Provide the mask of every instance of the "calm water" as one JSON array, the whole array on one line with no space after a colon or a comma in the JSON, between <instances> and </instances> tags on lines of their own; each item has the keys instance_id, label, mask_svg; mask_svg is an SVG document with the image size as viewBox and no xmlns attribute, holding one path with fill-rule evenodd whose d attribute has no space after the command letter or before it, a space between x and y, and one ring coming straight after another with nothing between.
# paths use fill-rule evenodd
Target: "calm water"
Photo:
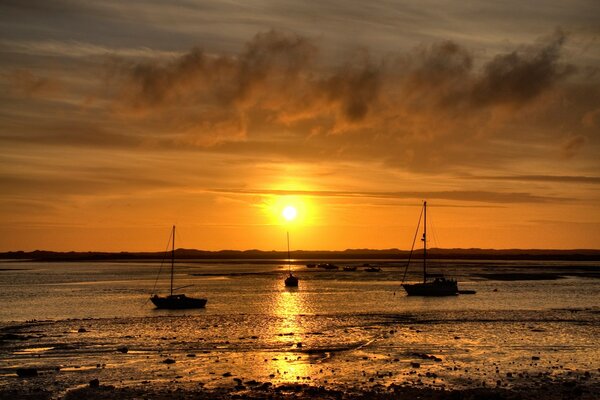
<instances>
[{"instance_id":1,"label":"calm water","mask_svg":"<svg viewBox=\"0 0 600 400\"><path fill-rule=\"evenodd\" d=\"M186 311L182 314L221 315L244 314L278 315L287 314L322 314L423 312L442 311L544 310L593 307L599 306L600 280L566 275L571 271L578 272L580 267L594 270L596 263L544 262L519 262L446 262L444 270L460 280L460 289L477 289L478 295L434 299L405 296L400 284L404 267L396 264L384 265L381 273L356 272L328 271L307 268L303 265L292 265L301 280L300 289L291 293L283 287L282 281L287 271L286 264L214 263L179 263L176 270L175 287L194 285L181 290L187 294L207 297L209 301L206 310ZM150 262L70 263L5 263L0 263L0 300L4 306L0 310L0 321L22 321L34 319L99 318L173 315L174 311L156 311L147 300L156 282L156 290L164 295L168 290L168 266L164 266L157 282L159 264ZM492 272L555 272L562 272L565 279L529 281L497 281L482 279L478 274ZM418 278L409 274L409 279Z\"/></svg>"},{"instance_id":2,"label":"calm water","mask_svg":"<svg viewBox=\"0 0 600 400\"><path fill-rule=\"evenodd\" d=\"M179 262L174 286L194 285L181 291L209 299L205 310L156 311L148 300L156 281L159 264L151 262L63 263L0 263L0 325L4 331L26 336L27 340L7 342L0 349L0 386L13 385L14 368L31 365L43 369L62 368L56 377L66 388L101 374L103 381L130 382L164 381L217 386L231 384L231 379L222 376L226 372L249 379L277 382L299 381L323 384L386 384L404 382L449 387L489 384L513 385L521 381L505 378L508 370L527 378L549 374L557 379L591 371L590 381L598 382L600 322L600 280L591 276L600 272L599 263L511 261L444 261L445 271L460 279L460 289L475 289L477 294L446 298L406 297L400 285L404 267L396 264L383 265L382 273L327 271L292 265L301 282L298 290L286 290L282 283L288 268L284 263L261 263ZM502 273L559 274L562 279L505 281L486 279L483 274ZM168 276L163 273L156 286L162 294L168 289ZM427 377L410 371L415 358L421 365L419 371L434 374ZM168 368L160 362L167 356L178 361ZM117 347L125 345L130 349L126 355L116 352Z\"/></svg>"}]
</instances>

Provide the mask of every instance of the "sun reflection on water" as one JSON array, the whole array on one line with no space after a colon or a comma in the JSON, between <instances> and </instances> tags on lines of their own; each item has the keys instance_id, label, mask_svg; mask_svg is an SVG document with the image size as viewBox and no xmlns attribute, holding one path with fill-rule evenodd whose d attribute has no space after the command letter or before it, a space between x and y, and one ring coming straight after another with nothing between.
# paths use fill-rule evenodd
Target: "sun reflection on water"
<instances>
[{"instance_id":1,"label":"sun reflection on water","mask_svg":"<svg viewBox=\"0 0 600 400\"><path fill-rule=\"evenodd\" d=\"M305 335L305 329L302 323L302 314L306 313L304 298L301 291L297 288L281 288L275 294L273 313L277 318L277 323L272 328L272 333L282 350L280 353L274 355L271 359L264 367L268 369L269 374L275 375L274 379L283 382L300 382L310 376L310 364L307 359L305 354L301 351L303 347L303 339Z\"/></svg>"}]
</instances>

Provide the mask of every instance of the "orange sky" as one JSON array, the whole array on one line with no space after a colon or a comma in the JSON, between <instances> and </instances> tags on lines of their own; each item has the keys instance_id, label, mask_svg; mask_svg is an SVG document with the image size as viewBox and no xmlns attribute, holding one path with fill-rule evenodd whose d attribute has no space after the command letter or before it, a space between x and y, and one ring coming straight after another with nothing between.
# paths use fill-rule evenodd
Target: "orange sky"
<instances>
[{"instance_id":1,"label":"orange sky","mask_svg":"<svg viewBox=\"0 0 600 400\"><path fill-rule=\"evenodd\" d=\"M0 250L58 250L157 251L163 249L172 223L178 225L180 247L204 249L285 249L285 231L290 230L292 249L410 248L423 199L430 205L433 246L472 248L600 248L600 3L593 1L550 1L541 10L532 2L471 2L464 6L431 0L391 4L387 2L246 2L242 6L221 2L101 2L92 5L68 0L57 2L2 2L0 12ZM300 212L296 221L286 226L279 212L290 203Z\"/></svg>"}]
</instances>

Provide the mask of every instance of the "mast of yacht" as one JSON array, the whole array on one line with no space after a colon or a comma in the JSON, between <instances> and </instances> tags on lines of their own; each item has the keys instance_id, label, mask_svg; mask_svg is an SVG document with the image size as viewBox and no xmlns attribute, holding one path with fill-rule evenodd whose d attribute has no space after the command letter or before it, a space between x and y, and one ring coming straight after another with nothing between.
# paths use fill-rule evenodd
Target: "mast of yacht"
<instances>
[{"instance_id":1,"label":"mast of yacht","mask_svg":"<svg viewBox=\"0 0 600 400\"><path fill-rule=\"evenodd\" d=\"M288 269L290 276L291 274L291 260L290 253L289 236L289 231L286 232L287 236L287 243L288 261Z\"/></svg>"},{"instance_id":2,"label":"mast of yacht","mask_svg":"<svg viewBox=\"0 0 600 400\"><path fill-rule=\"evenodd\" d=\"M427 212L426 207L427 203L425 200L423 204L424 216L424 224L423 237L422 239L424 244L423 253L423 283L427 282L426 261L427 252L426 249L426 242L427 244L426 238L427 216Z\"/></svg>"},{"instance_id":3,"label":"mast of yacht","mask_svg":"<svg viewBox=\"0 0 600 400\"><path fill-rule=\"evenodd\" d=\"M173 225L172 230L172 255L171 264L170 285L170 294L172 297L173 293L173 280L174 270L175 250L175 225Z\"/></svg>"}]
</instances>

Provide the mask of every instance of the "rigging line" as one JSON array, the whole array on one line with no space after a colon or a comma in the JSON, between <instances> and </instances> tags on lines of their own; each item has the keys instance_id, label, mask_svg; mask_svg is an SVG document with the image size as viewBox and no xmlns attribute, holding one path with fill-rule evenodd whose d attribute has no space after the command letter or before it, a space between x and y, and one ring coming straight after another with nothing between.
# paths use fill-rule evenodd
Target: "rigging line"
<instances>
[{"instance_id":1,"label":"rigging line","mask_svg":"<svg viewBox=\"0 0 600 400\"><path fill-rule=\"evenodd\" d=\"M160 274L162 270L168 252L169 246L171 243L173 233L172 230L165 250L163 254L163 258L160 265L159 271L155 280L154 285L152 292L152 294L154 294Z\"/></svg>"},{"instance_id":2,"label":"rigging line","mask_svg":"<svg viewBox=\"0 0 600 400\"><path fill-rule=\"evenodd\" d=\"M436 224L434 224L433 220L431 217L431 211L428 216L429 218L429 227L432 233L433 239L433 245L438 248L441 246L440 242L438 238L436 226ZM431 210L431 205L430 208Z\"/></svg>"},{"instance_id":3,"label":"rigging line","mask_svg":"<svg viewBox=\"0 0 600 400\"><path fill-rule=\"evenodd\" d=\"M437 233L436 224L431 217L431 211L428 216L429 221L429 226L430 230L432 233L433 242L433 246L435 246L435 248L441 248L441 243L438 237ZM438 272L448 271L448 265L446 265L437 261L436 264L437 264ZM453 277L457 276L453 273L449 273L448 276Z\"/></svg>"},{"instance_id":4,"label":"rigging line","mask_svg":"<svg viewBox=\"0 0 600 400\"><path fill-rule=\"evenodd\" d=\"M429 251L430 258L428 264L430 267L430 271L432 271L431 267L439 268L438 263L431 260L431 256L433 253L433 249L439 247L439 245L436 232L435 225L433 221L432 214L431 210L433 206L429 205L429 210L427 218L428 228L427 242Z\"/></svg>"},{"instance_id":5,"label":"rigging line","mask_svg":"<svg viewBox=\"0 0 600 400\"><path fill-rule=\"evenodd\" d=\"M402 284L405 280L407 272L412 256L414 248L420 225L421 219L423 215L423 208L421 208L421 211L413 240L410 253L409 252L409 257L405 268L403 277L401 282Z\"/></svg>"}]
</instances>

